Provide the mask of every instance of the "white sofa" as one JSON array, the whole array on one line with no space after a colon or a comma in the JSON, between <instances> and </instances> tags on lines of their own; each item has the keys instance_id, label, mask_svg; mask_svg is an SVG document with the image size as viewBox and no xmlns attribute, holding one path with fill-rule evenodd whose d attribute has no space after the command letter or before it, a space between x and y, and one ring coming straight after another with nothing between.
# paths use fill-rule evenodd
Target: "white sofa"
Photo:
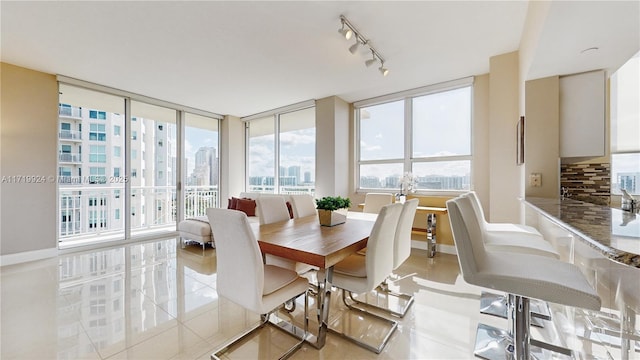
<instances>
[{"instance_id":1,"label":"white sofa","mask_svg":"<svg viewBox=\"0 0 640 360\"><path fill-rule=\"evenodd\" d=\"M210 243L215 249L215 245L210 225L206 216L183 219L178 225L178 230L182 247L184 248L186 242L191 241L198 242L205 249L206 244ZM266 194L243 192L239 194L238 198L246 198L256 200L262 196L281 196L285 198L285 202L291 203L291 199L289 195L283 194ZM259 223L259 215L256 208L256 216L249 216L248 218L251 223Z\"/></svg>"}]
</instances>

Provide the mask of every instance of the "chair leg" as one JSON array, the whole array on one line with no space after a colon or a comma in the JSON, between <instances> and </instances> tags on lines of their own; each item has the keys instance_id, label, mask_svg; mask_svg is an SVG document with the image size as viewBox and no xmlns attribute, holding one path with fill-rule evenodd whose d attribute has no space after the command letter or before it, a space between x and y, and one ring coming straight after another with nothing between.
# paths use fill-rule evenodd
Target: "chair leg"
<instances>
[{"instance_id":1,"label":"chair leg","mask_svg":"<svg viewBox=\"0 0 640 360\"><path fill-rule=\"evenodd\" d=\"M396 311L387 307L380 306L363 301L354 298L353 293L349 292L349 298L355 303L363 306L375 308L381 310L399 318L403 318L414 301L414 297L412 295L401 293L395 292L389 289L386 280L375 289L376 292L383 293L387 296L391 296L400 299L404 300L405 304L399 311ZM346 306L352 306L351 304Z\"/></svg>"},{"instance_id":2,"label":"chair leg","mask_svg":"<svg viewBox=\"0 0 640 360\"><path fill-rule=\"evenodd\" d=\"M305 300L305 304L303 326L303 331L302 335L298 335L295 325L290 323L284 324L281 323L277 324L270 322L270 316L272 312L265 314L260 314L261 322L255 326L234 337L230 341L214 352L211 356L211 360L220 360L220 355L224 353L247 336L268 324L272 324L277 328L286 332L301 340L279 357L279 359L286 359L303 346L308 334L308 290L304 293ZM290 300L290 301L294 302L299 295Z\"/></svg>"},{"instance_id":3,"label":"chair leg","mask_svg":"<svg viewBox=\"0 0 640 360\"><path fill-rule=\"evenodd\" d=\"M346 297L346 291L342 289L342 298L344 303L350 310L357 311L363 314L363 315L375 318L385 322L391 325L391 329L387 333L381 342L377 347L368 344L363 342L356 338L348 335L333 328L329 328L330 331L337 334L354 343L359 346L378 354L382 351L388 342L391 336L396 329L398 324L397 321L391 320L386 318L366 311L348 304Z\"/></svg>"}]
</instances>

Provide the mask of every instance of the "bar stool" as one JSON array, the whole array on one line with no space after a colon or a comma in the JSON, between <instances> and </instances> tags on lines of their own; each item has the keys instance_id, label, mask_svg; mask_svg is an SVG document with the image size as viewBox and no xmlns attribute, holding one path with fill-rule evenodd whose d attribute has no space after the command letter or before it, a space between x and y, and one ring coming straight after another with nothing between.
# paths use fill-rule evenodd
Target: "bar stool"
<instances>
[{"instance_id":1,"label":"bar stool","mask_svg":"<svg viewBox=\"0 0 640 360\"><path fill-rule=\"evenodd\" d=\"M485 247L486 234L482 229L473 210L473 206L468 196L461 196L450 200L446 204L463 279L468 283L479 286L499 290L514 295L515 303L509 318L511 332L481 324L477 327L475 355L487 359L497 359L512 358L517 360L530 358L531 352L536 347L541 347L571 355L572 351L538 341L530 338L530 299L535 298L564 305L600 311L601 299L576 266L551 258L528 254L505 252L488 251Z\"/></svg>"},{"instance_id":2,"label":"bar stool","mask_svg":"<svg viewBox=\"0 0 640 360\"><path fill-rule=\"evenodd\" d=\"M486 221L481 203L475 192L472 191L462 195L469 198L476 219L482 230L486 235L484 244L486 249L492 251L504 251L527 254L532 254L552 258L559 259L559 254L548 241L547 242L538 230L530 226L508 223L490 223ZM506 318L510 301L509 296L486 292L482 292L481 296L480 313ZM533 324L540 327L544 327L543 323L537 319L552 320L548 306L542 302L534 301L532 305L534 320Z\"/></svg>"}]
</instances>

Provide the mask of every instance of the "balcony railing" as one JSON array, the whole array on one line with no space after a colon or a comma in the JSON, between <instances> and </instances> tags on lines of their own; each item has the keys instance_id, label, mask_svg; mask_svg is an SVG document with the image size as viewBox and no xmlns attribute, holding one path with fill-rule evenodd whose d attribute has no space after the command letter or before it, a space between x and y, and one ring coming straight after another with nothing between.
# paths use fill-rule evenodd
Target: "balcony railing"
<instances>
[{"instance_id":1,"label":"balcony railing","mask_svg":"<svg viewBox=\"0 0 640 360\"><path fill-rule=\"evenodd\" d=\"M81 132L73 130L61 130L59 133L59 138L65 140L80 140L82 139Z\"/></svg>"},{"instance_id":2,"label":"balcony railing","mask_svg":"<svg viewBox=\"0 0 640 360\"><path fill-rule=\"evenodd\" d=\"M81 154L77 153L59 153L59 162L62 163L81 163Z\"/></svg>"},{"instance_id":3,"label":"balcony railing","mask_svg":"<svg viewBox=\"0 0 640 360\"><path fill-rule=\"evenodd\" d=\"M72 107L59 105L59 116L75 118L80 119L82 118L82 109L77 107Z\"/></svg>"},{"instance_id":4,"label":"balcony railing","mask_svg":"<svg viewBox=\"0 0 640 360\"><path fill-rule=\"evenodd\" d=\"M280 189L279 194L309 194L313 196L315 193L315 185L308 185L306 186L280 186L279 189ZM266 193L274 193L275 187L272 185L249 185L248 190L249 192Z\"/></svg>"},{"instance_id":5,"label":"balcony railing","mask_svg":"<svg viewBox=\"0 0 640 360\"><path fill-rule=\"evenodd\" d=\"M97 241L122 238L124 233L124 217L131 215L131 230L132 234L175 230L177 200L175 187L167 186L131 187L131 207L130 212L124 210L124 199L125 193L123 182L122 186L60 186L59 210L60 228L59 238L61 243L73 244L88 241ZM218 194L217 186L186 186L185 191L185 217L206 216L206 209L216 206ZM82 177L60 176L57 181L62 184L82 184L77 182Z\"/></svg>"},{"instance_id":6,"label":"balcony railing","mask_svg":"<svg viewBox=\"0 0 640 360\"><path fill-rule=\"evenodd\" d=\"M185 189L185 218L201 216L206 216L206 208L215 207L217 202L218 192L217 185L216 187L206 186L187 186Z\"/></svg>"}]
</instances>

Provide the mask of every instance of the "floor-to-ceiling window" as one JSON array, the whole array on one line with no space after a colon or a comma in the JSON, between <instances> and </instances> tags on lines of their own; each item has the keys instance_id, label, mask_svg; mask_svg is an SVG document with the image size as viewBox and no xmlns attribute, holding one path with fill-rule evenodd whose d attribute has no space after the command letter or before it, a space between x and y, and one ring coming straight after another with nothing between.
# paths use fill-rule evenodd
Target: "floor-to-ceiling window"
<instances>
[{"instance_id":1,"label":"floor-to-ceiling window","mask_svg":"<svg viewBox=\"0 0 640 360\"><path fill-rule=\"evenodd\" d=\"M612 160L611 193L620 195L623 188L631 194L640 195L640 104L638 100L640 96L640 53L637 53L611 76L611 154Z\"/></svg>"},{"instance_id":2,"label":"floor-to-ceiling window","mask_svg":"<svg viewBox=\"0 0 640 360\"><path fill-rule=\"evenodd\" d=\"M136 139L131 139L131 147L132 155L130 160L131 176L131 206L130 219L132 232L153 231L175 224L176 220L176 187L177 161L176 110L132 100L131 109L131 131L136 133Z\"/></svg>"},{"instance_id":3,"label":"floor-to-ceiling window","mask_svg":"<svg viewBox=\"0 0 640 360\"><path fill-rule=\"evenodd\" d=\"M394 192L428 192L468 190L471 186L471 115L472 79L466 79L461 81L413 90L400 94L355 103L358 133L358 180L357 188L364 191L379 190Z\"/></svg>"},{"instance_id":4,"label":"floor-to-ceiling window","mask_svg":"<svg viewBox=\"0 0 640 360\"><path fill-rule=\"evenodd\" d=\"M124 168L125 162L119 151L124 145L122 130L124 126L124 98L68 85L61 84L59 90L60 94L59 117L60 128L59 139L58 173L59 239L61 243L82 243L97 238L124 239L124 221L120 214L124 211L124 193L125 179L120 170Z\"/></svg>"},{"instance_id":5,"label":"floor-to-ceiling window","mask_svg":"<svg viewBox=\"0 0 640 360\"><path fill-rule=\"evenodd\" d=\"M219 150L220 146L219 139L219 127L217 119L193 114L185 113L185 142L184 146L185 154L184 158L186 162L183 166L186 172L186 185L184 189L184 211L185 217L206 216L206 207L218 207L219 181Z\"/></svg>"},{"instance_id":6,"label":"floor-to-ceiling window","mask_svg":"<svg viewBox=\"0 0 640 360\"><path fill-rule=\"evenodd\" d=\"M299 109L278 112L268 115L247 120L247 190L251 192L272 193L308 193L313 195L315 191L315 149L316 145L315 126L315 108L307 106Z\"/></svg>"},{"instance_id":7,"label":"floor-to-ceiling window","mask_svg":"<svg viewBox=\"0 0 640 360\"><path fill-rule=\"evenodd\" d=\"M137 237L153 233L175 231L180 216L203 216L203 209L217 205L219 167L218 160L218 127L219 115L198 110L151 100L154 104L134 98L134 94L90 84L75 86L78 81L72 80L73 85L64 82L60 83L58 166L58 215L60 247L65 247ZM185 185L182 199L178 196L177 184L180 177ZM187 149L178 149L180 126L185 137L182 147ZM190 172L181 171L178 154L185 154L183 167ZM185 201L196 199L197 206L188 206ZM192 152L191 145L198 147Z\"/></svg>"}]
</instances>

